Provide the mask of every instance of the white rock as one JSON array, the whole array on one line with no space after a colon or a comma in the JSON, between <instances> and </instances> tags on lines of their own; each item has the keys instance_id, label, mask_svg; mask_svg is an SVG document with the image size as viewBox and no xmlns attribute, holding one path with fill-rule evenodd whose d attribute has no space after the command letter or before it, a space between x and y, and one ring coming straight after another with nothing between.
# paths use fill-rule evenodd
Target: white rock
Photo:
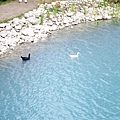
<instances>
[{"instance_id":1,"label":"white rock","mask_svg":"<svg viewBox=\"0 0 120 120\"><path fill-rule=\"evenodd\" d=\"M19 38L18 44L22 44L25 43L25 40L21 38L20 40Z\"/></svg>"},{"instance_id":2,"label":"white rock","mask_svg":"<svg viewBox=\"0 0 120 120\"><path fill-rule=\"evenodd\" d=\"M7 24L6 23L2 23L1 25L0 23L0 28L5 28Z\"/></svg>"},{"instance_id":3,"label":"white rock","mask_svg":"<svg viewBox=\"0 0 120 120\"><path fill-rule=\"evenodd\" d=\"M95 19L91 18L90 17L90 21L95 21Z\"/></svg>"},{"instance_id":4,"label":"white rock","mask_svg":"<svg viewBox=\"0 0 120 120\"><path fill-rule=\"evenodd\" d=\"M52 26L53 24L53 23L50 19L47 23L47 25Z\"/></svg>"},{"instance_id":5,"label":"white rock","mask_svg":"<svg viewBox=\"0 0 120 120\"><path fill-rule=\"evenodd\" d=\"M29 17L33 17L34 16L34 12L33 11L29 11L28 14Z\"/></svg>"},{"instance_id":6,"label":"white rock","mask_svg":"<svg viewBox=\"0 0 120 120\"><path fill-rule=\"evenodd\" d=\"M108 20L112 18L112 17L108 15L107 18Z\"/></svg>"},{"instance_id":7,"label":"white rock","mask_svg":"<svg viewBox=\"0 0 120 120\"><path fill-rule=\"evenodd\" d=\"M35 36L37 35L35 35L34 39L34 43L38 42L39 40L40 39L42 38L40 37L41 38L37 37L40 35Z\"/></svg>"},{"instance_id":8,"label":"white rock","mask_svg":"<svg viewBox=\"0 0 120 120\"><path fill-rule=\"evenodd\" d=\"M66 27L70 26L71 24L70 23L66 23L65 26Z\"/></svg>"},{"instance_id":9,"label":"white rock","mask_svg":"<svg viewBox=\"0 0 120 120\"><path fill-rule=\"evenodd\" d=\"M74 15L74 12L70 12L66 13L67 16L70 17Z\"/></svg>"},{"instance_id":10,"label":"white rock","mask_svg":"<svg viewBox=\"0 0 120 120\"><path fill-rule=\"evenodd\" d=\"M18 33L13 29L12 28L11 33L9 33L9 35L12 34L10 35L14 37L18 35Z\"/></svg>"},{"instance_id":11,"label":"white rock","mask_svg":"<svg viewBox=\"0 0 120 120\"><path fill-rule=\"evenodd\" d=\"M95 20L102 20L103 19L102 15L99 15L95 17Z\"/></svg>"},{"instance_id":12,"label":"white rock","mask_svg":"<svg viewBox=\"0 0 120 120\"><path fill-rule=\"evenodd\" d=\"M5 46L0 46L0 54L2 54L6 52L7 51L7 47Z\"/></svg>"},{"instance_id":13,"label":"white rock","mask_svg":"<svg viewBox=\"0 0 120 120\"><path fill-rule=\"evenodd\" d=\"M5 45L11 47L12 46L16 46L17 42L17 40L13 38L9 38L5 41Z\"/></svg>"},{"instance_id":14,"label":"white rock","mask_svg":"<svg viewBox=\"0 0 120 120\"><path fill-rule=\"evenodd\" d=\"M61 6L62 5L64 5L68 2L66 1L60 1Z\"/></svg>"},{"instance_id":15,"label":"white rock","mask_svg":"<svg viewBox=\"0 0 120 120\"><path fill-rule=\"evenodd\" d=\"M55 22L57 21L57 18L52 18L52 21Z\"/></svg>"},{"instance_id":16,"label":"white rock","mask_svg":"<svg viewBox=\"0 0 120 120\"><path fill-rule=\"evenodd\" d=\"M54 31L58 29L58 26L56 25L54 25L50 27L50 31Z\"/></svg>"},{"instance_id":17,"label":"white rock","mask_svg":"<svg viewBox=\"0 0 120 120\"><path fill-rule=\"evenodd\" d=\"M35 25L35 29L38 30L40 30L42 27L42 25L37 25L39 24Z\"/></svg>"},{"instance_id":18,"label":"white rock","mask_svg":"<svg viewBox=\"0 0 120 120\"><path fill-rule=\"evenodd\" d=\"M64 25L65 24L69 23L69 20L65 17L63 20Z\"/></svg>"},{"instance_id":19,"label":"white rock","mask_svg":"<svg viewBox=\"0 0 120 120\"><path fill-rule=\"evenodd\" d=\"M40 11L39 13L35 13L35 18L39 18L40 16Z\"/></svg>"},{"instance_id":20,"label":"white rock","mask_svg":"<svg viewBox=\"0 0 120 120\"><path fill-rule=\"evenodd\" d=\"M29 28L27 28L23 30L22 29L21 33L26 36L32 36L30 37L34 36L34 34L33 29Z\"/></svg>"},{"instance_id":21,"label":"white rock","mask_svg":"<svg viewBox=\"0 0 120 120\"><path fill-rule=\"evenodd\" d=\"M39 30L34 30L35 35L36 34L39 33Z\"/></svg>"},{"instance_id":22,"label":"white rock","mask_svg":"<svg viewBox=\"0 0 120 120\"><path fill-rule=\"evenodd\" d=\"M34 42L33 38L28 36L25 36L24 40L25 38L25 42Z\"/></svg>"},{"instance_id":23,"label":"white rock","mask_svg":"<svg viewBox=\"0 0 120 120\"><path fill-rule=\"evenodd\" d=\"M2 31L1 33L0 31L0 36L4 38L8 35L7 31Z\"/></svg>"},{"instance_id":24,"label":"white rock","mask_svg":"<svg viewBox=\"0 0 120 120\"><path fill-rule=\"evenodd\" d=\"M54 6L56 5L56 2L54 2L50 3Z\"/></svg>"},{"instance_id":25,"label":"white rock","mask_svg":"<svg viewBox=\"0 0 120 120\"><path fill-rule=\"evenodd\" d=\"M29 18L29 14L27 13L25 13L24 16L25 18Z\"/></svg>"},{"instance_id":26,"label":"white rock","mask_svg":"<svg viewBox=\"0 0 120 120\"><path fill-rule=\"evenodd\" d=\"M13 23L13 26L19 25L20 21L20 19L18 18L14 18L11 23L12 25Z\"/></svg>"},{"instance_id":27,"label":"white rock","mask_svg":"<svg viewBox=\"0 0 120 120\"><path fill-rule=\"evenodd\" d=\"M6 31L8 31L12 30L12 26L8 25L6 25Z\"/></svg>"},{"instance_id":28,"label":"white rock","mask_svg":"<svg viewBox=\"0 0 120 120\"><path fill-rule=\"evenodd\" d=\"M79 21L76 21L72 22L72 25L75 25L79 24Z\"/></svg>"},{"instance_id":29,"label":"white rock","mask_svg":"<svg viewBox=\"0 0 120 120\"><path fill-rule=\"evenodd\" d=\"M15 26L16 31L17 30L21 30L22 26L20 25L16 25L18 26Z\"/></svg>"},{"instance_id":30,"label":"white rock","mask_svg":"<svg viewBox=\"0 0 120 120\"><path fill-rule=\"evenodd\" d=\"M101 3L105 1L103 0L96 0L96 2L101 2Z\"/></svg>"},{"instance_id":31,"label":"white rock","mask_svg":"<svg viewBox=\"0 0 120 120\"><path fill-rule=\"evenodd\" d=\"M31 17L27 19L32 25L36 25L38 22L38 20L36 18L32 17Z\"/></svg>"},{"instance_id":32,"label":"white rock","mask_svg":"<svg viewBox=\"0 0 120 120\"><path fill-rule=\"evenodd\" d=\"M106 19L111 19L113 17L109 16L106 12L106 15L105 13L103 18Z\"/></svg>"},{"instance_id":33,"label":"white rock","mask_svg":"<svg viewBox=\"0 0 120 120\"><path fill-rule=\"evenodd\" d=\"M65 26L64 25L60 25L59 28L59 29L63 29Z\"/></svg>"},{"instance_id":34,"label":"white rock","mask_svg":"<svg viewBox=\"0 0 120 120\"><path fill-rule=\"evenodd\" d=\"M56 25L58 26L60 26L58 25L62 23L56 21Z\"/></svg>"},{"instance_id":35,"label":"white rock","mask_svg":"<svg viewBox=\"0 0 120 120\"><path fill-rule=\"evenodd\" d=\"M98 4L96 2L93 6L93 7L97 8L98 6Z\"/></svg>"},{"instance_id":36,"label":"white rock","mask_svg":"<svg viewBox=\"0 0 120 120\"><path fill-rule=\"evenodd\" d=\"M49 32L50 30L50 26L44 26L44 29L45 33Z\"/></svg>"},{"instance_id":37,"label":"white rock","mask_svg":"<svg viewBox=\"0 0 120 120\"><path fill-rule=\"evenodd\" d=\"M42 39L43 38L46 38L47 36L47 34L41 34Z\"/></svg>"},{"instance_id":38,"label":"white rock","mask_svg":"<svg viewBox=\"0 0 120 120\"><path fill-rule=\"evenodd\" d=\"M54 15L50 14L50 18L53 19L54 17Z\"/></svg>"}]
</instances>

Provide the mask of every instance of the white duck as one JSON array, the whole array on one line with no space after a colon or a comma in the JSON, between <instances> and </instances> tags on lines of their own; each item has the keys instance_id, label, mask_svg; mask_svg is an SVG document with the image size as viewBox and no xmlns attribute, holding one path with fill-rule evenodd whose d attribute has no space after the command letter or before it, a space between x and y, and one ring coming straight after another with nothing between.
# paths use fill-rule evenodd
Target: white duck
<instances>
[{"instance_id":1,"label":"white duck","mask_svg":"<svg viewBox=\"0 0 120 120\"><path fill-rule=\"evenodd\" d=\"M79 52L78 51L76 55L68 55L72 58L78 58L78 55L81 53Z\"/></svg>"}]
</instances>

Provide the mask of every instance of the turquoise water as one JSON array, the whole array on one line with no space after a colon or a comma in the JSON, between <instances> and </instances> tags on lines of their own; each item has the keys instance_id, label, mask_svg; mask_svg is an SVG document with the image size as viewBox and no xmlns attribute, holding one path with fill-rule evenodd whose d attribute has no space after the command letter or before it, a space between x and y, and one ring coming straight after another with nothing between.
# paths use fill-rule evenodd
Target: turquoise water
<instances>
[{"instance_id":1,"label":"turquoise water","mask_svg":"<svg viewBox=\"0 0 120 120\"><path fill-rule=\"evenodd\" d=\"M87 23L76 26L72 28L69 27L62 30L54 32L54 35L50 36L48 39L41 42L29 45L26 44L16 48L16 50L12 53L0 58L0 120L120 120L120 21L114 20L110 21L101 21L97 26L94 22L92 23ZM23 63L20 57L22 55L26 56L30 52L31 54L31 60ZM75 54L80 51L79 57L75 59L72 59L68 56L71 54Z\"/></svg>"}]
</instances>

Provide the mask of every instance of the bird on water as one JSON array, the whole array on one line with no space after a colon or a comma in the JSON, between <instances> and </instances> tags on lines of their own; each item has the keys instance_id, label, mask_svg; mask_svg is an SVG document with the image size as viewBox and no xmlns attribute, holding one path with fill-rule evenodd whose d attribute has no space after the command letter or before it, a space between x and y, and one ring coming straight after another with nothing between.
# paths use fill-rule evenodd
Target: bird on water
<instances>
[{"instance_id":1,"label":"bird on water","mask_svg":"<svg viewBox=\"0 0 120 120\"><path fill-rule=\"evenodd\" d=\"M72 58L78 58L78 55L81 53L79 52L78 51L76 55L68 55Z\"/></svg>"},{"instance_id":2,"label":"bird on water","mask_svg":"<svg viewBox=\"0 0 120 120\"><path fill-rule=\"evenodd\" d=\"M30 54L28 54L28 57L25 57L21 56L22 60L25 61L30 60Z\"/></svg>"}]
</instances>

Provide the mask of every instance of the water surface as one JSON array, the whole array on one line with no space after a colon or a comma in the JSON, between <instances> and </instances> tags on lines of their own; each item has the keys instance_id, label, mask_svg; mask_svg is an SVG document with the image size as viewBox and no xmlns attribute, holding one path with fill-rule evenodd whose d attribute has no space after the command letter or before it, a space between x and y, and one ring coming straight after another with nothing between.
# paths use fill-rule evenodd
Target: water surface
<instances>
[{"instance_id":1,"label":"water surface","mask_svg":"<svg viewBox=\"0 0 120 120\"><path fill-rule=\"evenodd\" d=\"M0 120L120 120L120 21L114 20L110 21L101 21L97 26L94 22L90 23L81 24L72 28L68 27L62 30L54 32L47 40L33 44L29 45L24 45L16 48L14 52L4 57L0 57ZM26 62L22 62L20 55L26 55L31 52L31 60ZM76 59L72 59L68 56L71 54L75 54L80 51L80 56Z\"/></svg>"}]
</instances>

